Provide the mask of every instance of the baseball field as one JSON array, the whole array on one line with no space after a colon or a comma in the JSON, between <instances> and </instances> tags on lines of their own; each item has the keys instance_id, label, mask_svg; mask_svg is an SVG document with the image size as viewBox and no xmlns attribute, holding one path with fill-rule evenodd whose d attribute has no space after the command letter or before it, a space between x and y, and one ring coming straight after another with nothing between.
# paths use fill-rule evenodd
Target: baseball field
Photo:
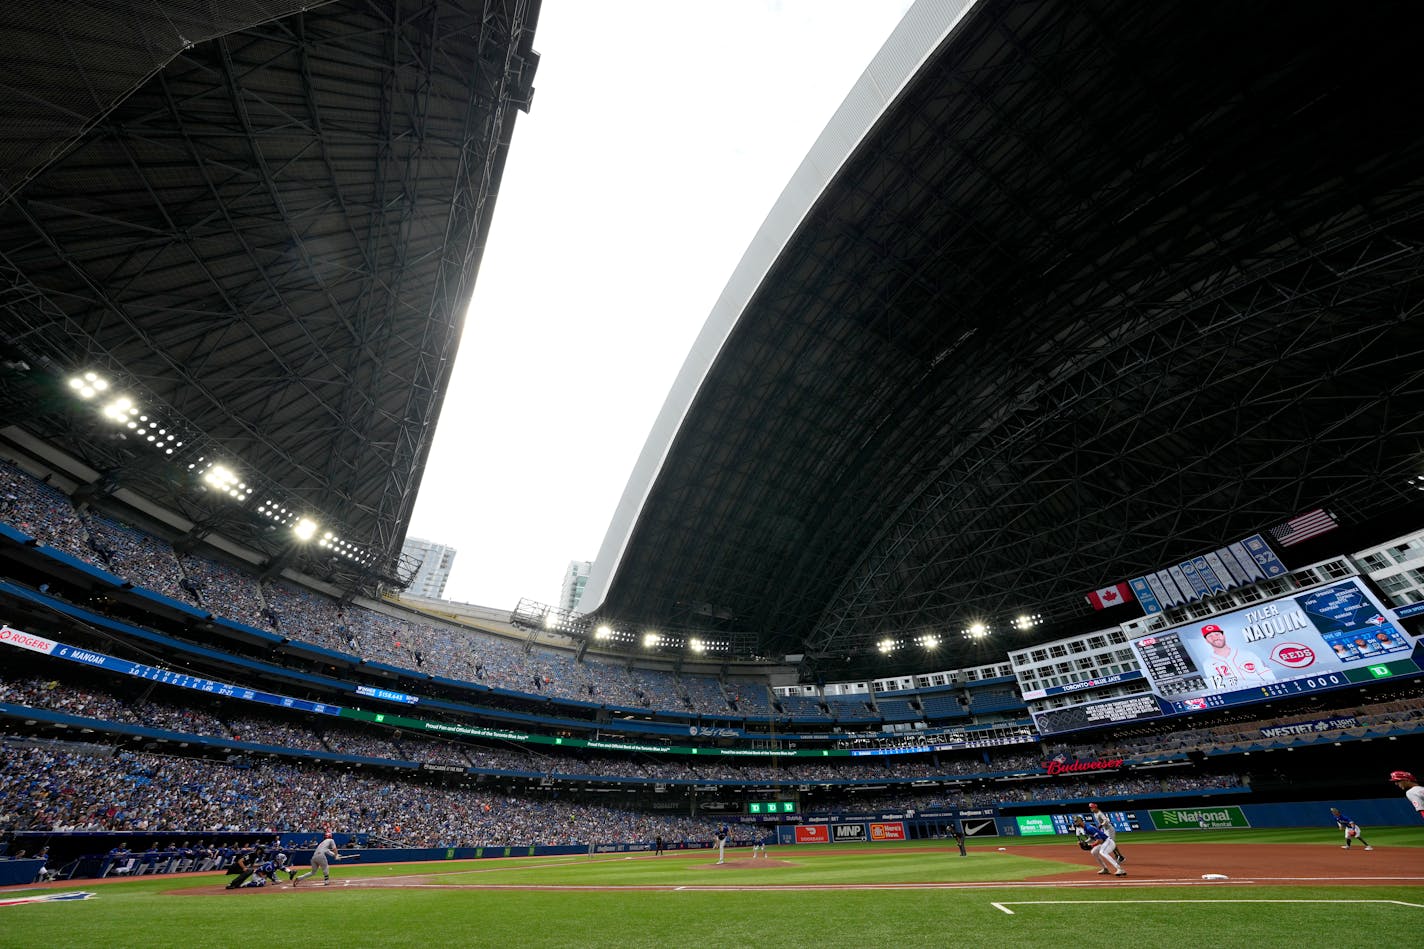
<instances>
[{"instance_id":1,"label":"baseball field","mask_svg":"<svg viewBox=\"0 0 1424 949\"><path fill-rule=\"evenodd\" d=\"M500 859L381 865L374 850L360 863L336 864L330 887L315 882L227 892L222 873L63 883L0 890L0 947L48 947L293 945L570 947L711 946L1133 946L1368 947L1414 939L1424 926L1424 828L1370 828L1373 851L1341 850L1339 835L1328 829L1122 834L1128 877L1100 877L1090 857L1063 838L974 840L964 858L949 841L773 847L766 858L752 859L748 849L729 850L721 867L712 852ZM88 898L57 899L78 892Z\"/></svg>"}]
</instances>

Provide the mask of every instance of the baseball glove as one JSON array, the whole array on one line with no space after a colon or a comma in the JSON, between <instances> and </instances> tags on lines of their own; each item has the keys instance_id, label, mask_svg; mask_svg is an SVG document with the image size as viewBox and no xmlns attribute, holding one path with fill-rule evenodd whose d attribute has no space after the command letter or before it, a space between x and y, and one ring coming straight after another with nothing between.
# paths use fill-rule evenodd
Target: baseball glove
<instances>
[{"instance_id":1,"label":"baseball glove","mask_svg":"<svg viewBox=\"0 0 1424 949\"><path fill-rule=\"evenodd\" d=\"M1082 851L1091 851L1094 845L1086 838L1080 838L1078 841L1078 845Z\"/></svg>"}]
</instances>

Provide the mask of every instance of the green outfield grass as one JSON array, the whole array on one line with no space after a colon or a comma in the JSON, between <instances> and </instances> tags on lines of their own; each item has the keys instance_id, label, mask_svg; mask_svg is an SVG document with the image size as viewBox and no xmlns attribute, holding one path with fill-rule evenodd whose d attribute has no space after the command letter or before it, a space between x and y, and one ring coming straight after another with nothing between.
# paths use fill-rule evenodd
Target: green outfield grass
<instances>
[{"instance_id":1,"label":"green outfield grass","mask_svg":"<svg viewBox=\"0 0 1424 949\"><path fill-rule=\"evenodd\" d=\"M1014 881L1082 869L1082 861L1064 862L1062 851L1035 857L1031 849L1064 839L997 839L974 844L967 859L941 842L772 848L773 866L709 867L709 851L669 855L531 858L375 866L342 863L333 870L334 885L232 893L220 891L227 877L152 878L90 886L94 900L0 907L0 947L191 947L312 943L337 947L394 946L621 947L704 945L773 947L994 945L1007 947L1154 946L1354 947L1414 939L1424 924L1424 888L1415 886L1329 887L1198 886L1018 887L1007 885L965 889L824 891L783 889L799 885ZM1326 829L1123 834L1122 842L1293 844L1333 848L1336 834ZM430 874L438 883L561 886L671 886L687 890L573 891L343 888L344 881ZM1424 832L1417 828L1377 828L1367 832L1377 848L1424 845ZM699 886L750 886L748 891L706 891ZM1000 853L996 847L1030 848L1028 854ZM191 889L207 895L173 895Z\"/></svg>"}]
</instances>

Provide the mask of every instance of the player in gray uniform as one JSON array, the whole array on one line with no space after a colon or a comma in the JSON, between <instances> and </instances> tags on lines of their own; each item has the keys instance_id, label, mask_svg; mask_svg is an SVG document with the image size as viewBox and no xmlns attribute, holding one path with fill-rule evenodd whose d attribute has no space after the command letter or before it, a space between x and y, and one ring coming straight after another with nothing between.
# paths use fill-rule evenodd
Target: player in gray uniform
<instances>
[{"instance_id":1,"label":"player in gray uniform","mask_svg":"<svg viewBox=\"0 0 1424 949\"><path fill-rule=\"evenodd\" d=\"M329 860L338 860L342 859L330 832L327 832L324 838L316 848L311 859L311 865L308 871L295 877L292 881L293 886L297 885L300 881L313 875L319 868L322 874L324 885L329 885L330 881L329 868Z\"/></svg>"},{"instance_id":2,"label":"player in gray uniform","mask_svg":"<svg viewBox=\"0 0 1424 949\"><path fill-rule=\"evenodd\" d=\"M1116 842L1116 829L1105 813L1101 812L1096 803L1090 803L1089 808L1095 821L1111 841L1113 857L1119 864L1126 861L1118 848Z\"/></svg>"}]
</instances>

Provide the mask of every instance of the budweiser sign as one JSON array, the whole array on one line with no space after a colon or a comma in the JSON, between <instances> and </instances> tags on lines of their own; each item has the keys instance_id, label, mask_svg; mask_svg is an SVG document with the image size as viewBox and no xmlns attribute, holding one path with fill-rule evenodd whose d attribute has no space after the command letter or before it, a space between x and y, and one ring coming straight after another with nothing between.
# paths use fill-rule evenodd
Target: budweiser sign
<instances>
[{"instance_id":1,"label":"budweiser sign","mask_svg":"<svg viewBox=\"0 0 1424 949\"><path fill-rule=\"evenodd\" d=\"M1125 763L1123 758L1085 760L1076 758L1070 761L1063 756L1043 762L1046 771L1049 775L1086 772L1118 769Z\"/></svg>"}]
</instances>

